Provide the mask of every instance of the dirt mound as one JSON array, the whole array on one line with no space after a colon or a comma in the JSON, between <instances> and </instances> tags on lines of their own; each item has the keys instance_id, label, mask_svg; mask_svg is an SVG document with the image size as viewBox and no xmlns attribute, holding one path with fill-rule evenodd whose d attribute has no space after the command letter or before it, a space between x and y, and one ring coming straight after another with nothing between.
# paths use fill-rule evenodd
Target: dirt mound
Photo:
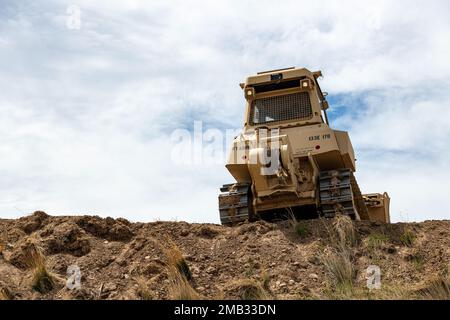
<instances>
[{"instance_id":1,"label":"dirt mound","mask_svg":"<svg viewBox=\"0 0 450 320\"><path fill-rule=\"evenodd\" d=\"M277 223L264 222L246 223L233 227L208 224L192 224L181 222L131 223L124 219L101 218L96 216L52 217L40 212L15 220L0 220L0 299L166 299L199 297L206 299L324 299L357 298L362 299L425 298L448 297L448 277L450 258L450 221L429 221L421 223L386 224L365 222L338 224L333 220L286 221ZM60 280L74 279L75 274L67 271L79 270L80 287L60 287L44 294L34 291L31 285L32 273L28 264L32 250L40 250L45 257L46 270ZM374 265L381 273L381 289L367 289L367 279Z\"/></svg>"},{"instance_id":2,"label":"dirt mound","mask_svg":"<svg viewBox=\"0 0 450 320\"><path fill-rule=\"evenodd\" d=\"M17 242L8 258L8 262L19 269L24 270L31 268L30 261L34 255L41 251L41 249L37 243L33 238L24 238Z\"/></svg>"},{"instance_id":3,"label":"dirt mound","mask_svg":"<svg viewBox=\"0 0 450 320\"><path fill-rule=\"evenodd\" d=\"M114 241L128 241L133 237L133 233L128 226L129 224L125 219L121 219L115 220L109 217L105 219L103 219L97 216L93 217L86 217L79 218L76 222L78 226L79 226L87 232L97 237Z\"/></svg>"},{"instance_id":4,"label":"dirt mound","mask_svg":"<svg viewBox=\"0 0 450 320\"><path fill-rule=\"evenodd\" d=\"M28 217L24 217L20 219L19 218L18 224L19 228L23 230L25 233L30 234L35 231L41 228L45 223L49 216L44 212L40 211L37 211Z\"/></svg>"},{"instance_id":5,"label":"dirt mound","mask_svg":"<svg viewBox=\"0 0 450 320\"><path fill-rule=\"evenodd\" d=\"M80 257L89 253L91 249L90 240L86 233L76 224L72 222L65 222L60 225L49 227L39 235L43 238L43 242L46 249L45 252L50 255L65 253Z\"/></svg>"}]
</instances>

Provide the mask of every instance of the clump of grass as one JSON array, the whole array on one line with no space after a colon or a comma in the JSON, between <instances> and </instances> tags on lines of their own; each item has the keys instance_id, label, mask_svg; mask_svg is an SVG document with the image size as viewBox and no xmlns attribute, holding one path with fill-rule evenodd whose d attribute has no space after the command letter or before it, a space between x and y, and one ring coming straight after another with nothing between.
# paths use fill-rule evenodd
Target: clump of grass
<instances>
[{"instance_id":1,"label":"clump of grass","mask_svg":"<svg viewBox=\"0 0 450 320\"><path fill-rule=\"evenodd\" d=\"M166 242L170 245L163 249L165 255L167 259L166 271L169 279L169 287L168 289L169 297L174 300L199 300L201 297L192 286L190 282L192 279L192 274L188 265L180 249L171 239Z\"/></svg>"},{"instance_id":2,"label":"clump of grass","mask_svg":"<svg viewBox=\"0 0 450 320\"><path fill-rule=\"evenodd\" d=\"M372 251L378 249L383 245L389 241L389 237L387 235L383 234L372 234L367 237L366 242L367 247Z\"/></svg>"},{"instance_id":3,"label":"clump of grass","mask_svg":"<svg viewBox=\"0 0 450 320\"><path fill-rule=\"evenodd\" d=\"M294 231L299 237L303 239L307 237L309 234L309 228L307 224L303 221L298 221L292 209L290 208L286 208L286 210L288 214L288 218L291 226Z\"/></svg>"},{"instance_id":4,"label":"clump of grass","mask_svg":"<svg viewBox=\"0 0 450 320\"><path fill-rule=\"evenodd\" d=\"M392 300L410 300L414 298L412 291L406 286L393 285L389 285L383 284L382 290L378 290L379 292L380 299L385 300L389 299Z\"/></svg>"},{"instance_id":5,"label":"clump of grass","mask_svg":"<svg viewBox=\"0 0 450 320\"><path fill-rule=\"evenodd\" d=\"M401 235L400 239L403 245L407 246L408 247L412 247L414 243L416 238L414 234L411 230L407 230Z\"/></svg>"},{"instance_id":6,"label":"clump of grass","mask_svg":"<svg viewBox=\"0 0 450 320\"><path fill-rule=\"evenodd\" d=\"M4 287L0 287L0 300L13 300L14 298L13 294L11 292L8 288Z\"/></svg>"},{"instance_id":7,"label":"clump of grass","mask_svg":"<svg viewBox=\"0 0 450 320\"><path fill-rule=\"evenodd\" d=\"M48 293L48 292L52 291L56 284L56 282L55 278L52 274L48 272L45 266L45 264L34 269L33 273L32 288L42 294Z\"/></svg>"},{"instance_id":8,"label":"clump of grass","mask_svg":"<svg viewBox=\"0 0 450 320\"><path fill-rule=\"evenodd\" d=\"M420 298L428 300L450 300L450 282L448 278L445 278L441 277L434 280L429 284L427 288L421 290L419 293Z\"/></svg>"},{"instance_id":9,"label":"clump of grass","mask_svg":"<svg viewBox=\"0 0 450 320\"><path fill-rule=\"evenodd\" d=\"M267 272L263 272L261 276L262 283L262 287L266 290L269 290L269 287L271 278L269 273Z\"/></svg>"},{"instance_id":10,"label":"clump of grass","mask_svg":"<svg viewBox=\"0 0 450 320\"><path fill-rule=\"evenodd\" d=\"M175 243L171 242L169 247L165 250L164 249L167 260L168 266L170 267L172 266L176 268L182 276L183 275L189 282L192 278L192 274L190 269L186 261L183 256L181 251Z\"/></svg>"},{"instance_id":11,"label":"clump of grass","mask_svg":"<svg viewBox=\"0 0 450 320\"><path fill-rule=\"evenodd\" d=\"M294 228L296 233L299 237L303 239L307 237L309 234L309 229L308 225L304 222L298 222L295 226Z\"/></svg>"},{"instance_id":12,"label":"clump of grass","mask_svg":"<svg viewBox=\"0 0 450 320\"><path fill-rule=\"evenodd\" d=\"M6 239L1 236L0 237L0 256L2 256L4 252L7 247L7 243Z\"/></svg>"},{"instance_id":13,"label":"clump of grass","mask_svg":"<svg viewBox=\"0 0 450 320\"><path fill-rule=\"evenodd\" d=\"M413 262L414 266L416 270L421 271L424 269L424 265L425 259L423 255L419 252L417 251L413 253L410 258L410 261Z\"/></svg>"},{"instance_id":14,"label":"clump of grass","mask_svg":"<svg viewBox=\"0 0 450 320\"><path fill-rule=\"evenodd\" d=\"M153 300L153 295L151 291L145 278L143 277L138 277L136 280L138 286L137 289L137 295L143 300Z\"/></svg>"},{"instance_id":15,"label":"clump of grass","mask_svg":"<svg viewBox=\"0 0 450 320\"><path fill-rule=\"evenodd\" d=\"M350 252L347 250L338 249L340 250L333 250L327 254L323 255L321 259L335 286L340 292L353 292L354 281L356 274L354 266L352 262L352 257Z\"/></svg>"},{"instance_id":16,"label":"clump of grass","mask_svg":"<svg viewBox=\"0 0 450 320\"><path fill-rule=\"evenodd\" d=\"M169 286L168 291L170 299L175 300L199 300L201 297L191 285L190 283L183 274L181 274L177 268L171 265L168 269L168 274L170 283Z\"/></svg>"},{"instance_id":17,"label":"clump of grass","mask_svg":"<svg viewBox=\"0 0 450 320\"><path fill-rule=\"evenodd\" d=\"M353 247L357 245L357 235L352 221L350 217L342 215L338 215L333 221L331 227L325 220L324 223L328 236L325 245L327 245L325 252L321 255L320 260L326 269L335 288L340 295L352 294L354 290L354 280L356 276L356 271L353 262Z\"/></svg>"},{"instance_id":18,"label":"clump of grass","mask_svg":"<svg viewBox=\"0 0 450 320\"><path fill-rule=\"evenodd\" d=\"M379 290L371 290L365 287L356 287L358 286L343 288L337 291L327 286L324 291L324 294L327 299L336 300L347 300L351 299L358 300L398 300L417 299L417 294L415 297L413 294L408 288L407 286L401 286L397 284L387 283L383 283L383 287Z\"/></svg>"},{"instance_id":19,"label":"clump of grass","mask_svg":"<svg viewBox=\"0 0 450 320\"><path fill-rule=\"evenodd\" d=\"M38 292L42 294L48 293L53 290L57 282L57 278L52 273L47 270L45 261L45 257L42 252L40 248L32 241L28 247L26 258L26 263L32 271L33 275L31 284L33 289Z\"/></svg>"},{"instance_id":20,"label":"clump of grass","mask_svg":"<svg viewBox=\"0 0 450 320\"><path fill-rule=\"evenodd\" d=\"M247 277L249 277L253 275L255 270L255 264L254 260L250 257L248 260L248 263L246 265L246 269L245 273Z\"/></svg>"},{"instance_id":21,"label":"clump of grass","mask_svg":"<svg viewBox=\"0 0 450 320\"><path fill-rule=\"evenodd\" d=\"M251 279L241 279L243 280L238 280L233 283L233 287L234 287L233 291L237 294L238 298L242 300L264 300L268 299L268 295L264 288L260 284L255 281Z\"/></svg>"},{"instance_id":22,"label":"clump of grass","mask_svg":"<svg viewBox=\"0 0 450 320\"><path fill-rule=\"evenodd\" d=\"M49 292L54 288L56 284L56 280L55 276L50 273L47 269L45 263L45 258L41 255L36 255L32 258L33 260L33 271L32 288L42 294Z\"/></svg>"},{"instance_id":23,"label":"clump of grass","mask_svg":"<svg viewBox=\"0 0 450 320\"><path fill-rule=\"evenodd\" d=\"M378 262L381 256L382 252L378 250L382 248L382 246L385 244L389 241L389 237L387 235L383 234L376 233L374 234L370 234L365 240L365 244L368 250L370 258L373 259L374 262Z\"/></svg>"},{"instance_id":24,"label":"clump of grass","mask_svg":"<svg viewBox=\"0 0 450 320\"><path fill-rule=\"evenodd\" d=\"M337 234L339 242L342 246L346 246L353 247L357 245L357 237L353 222L350 217L343 215L337 215L334 219L333 224L333 228Z\"/></svg>"}]
</instances>

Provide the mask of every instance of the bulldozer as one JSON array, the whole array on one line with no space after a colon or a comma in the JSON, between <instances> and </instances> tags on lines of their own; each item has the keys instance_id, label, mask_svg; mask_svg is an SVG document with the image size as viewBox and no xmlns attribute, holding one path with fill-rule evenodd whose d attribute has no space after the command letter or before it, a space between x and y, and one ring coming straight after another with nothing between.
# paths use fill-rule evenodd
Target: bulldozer
<instances>
[{"instance_id":1,"label":"bulldozer","mask_svg":"<svg viewBox=\"0 0 450 320\"><path fill-rule=\"evenodd\" d=\"M232 225L246 221L285 219L293 215L299 219L311 219L321 217L332 218L338 215L346 215L355 220L366 220L390 223L389 209L390 199L387 193L362 194L355 178L356 162L355 155L348 132L331 129L327 114L329 104L326 98L328 94L322 91L318 82L322 77L321 71L312 72L305 68L288 68L261 72L246 78L245 82L240 84L246 101L245 120L242 133L234 138L225 166L237 182L224 185L220 188L219 201L220 220L223 225Z\"/></svg>"}]
</instances>

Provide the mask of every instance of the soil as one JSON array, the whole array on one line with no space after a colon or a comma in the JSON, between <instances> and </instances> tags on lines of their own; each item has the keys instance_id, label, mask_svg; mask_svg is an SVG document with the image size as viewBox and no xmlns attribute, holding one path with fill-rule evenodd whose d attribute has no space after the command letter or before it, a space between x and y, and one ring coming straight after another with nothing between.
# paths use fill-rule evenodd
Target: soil
<instances>
[{"instance_id":1,"label":"soil","mask_svg":"<svg viewBox=\"0 0 450 320\"><path fill-rule=\"evenodd\" d=\"M273 223L262 221L229 227L211 224L192 224L184 222L170 222L132 223L124 219L102 218L95 216L49 216L43 212L36 212L29 216L14 220L0 220L0 287L11 299L142 299L139 283L143 278L148 285L147 299L169 299L171 282L167 254L168 247L175 245L179 248L192 275L190 284L203 299L246 299L249 289L263 291L265 295L258 298L287 299L328 299L337 297L335 284L320 257L330 248L332 221L319 219L302 221L301 235L289 220ZM369 222L353 222L357 237L357 244L352 248L354 267L356 271L354 286L363 294L357 298L392 298L399 297L388 293L401 291L406 296L422 290L435 280L448 277L450 258L450 220L415 223L386 224ZM57 284L52 291L42 294L33 289L31 284L33 275L28 262L31 250L36 247L43 252L47 269L57 278ZM382 289L378 292L366 290L366 270L371 265L379 266L381 270ZM67 269L75 264L81 270L81 288L71 290L66 285Z\"/></svg>"}]
</instances>

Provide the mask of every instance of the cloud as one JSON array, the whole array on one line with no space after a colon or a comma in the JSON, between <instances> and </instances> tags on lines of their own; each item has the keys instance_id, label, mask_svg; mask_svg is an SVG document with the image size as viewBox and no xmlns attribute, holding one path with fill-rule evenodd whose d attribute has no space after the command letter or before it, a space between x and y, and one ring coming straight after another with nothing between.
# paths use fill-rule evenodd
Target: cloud
<instances>
[{"instance_id":1,"label":"cloud","mask_svg":"<svg viewBox=\"0 0 450 320\"><path fill-rule=\"evenodd\" d=\"M363 191L390 191L392 199L393 220L448 218L445 185L447 180L450 133L448 129L450 68L447 56L450 49L450 22L447 17L450 5L446 0L426 4L420 1L286 1L279 5L269 1L216 1L212 2L190 1L83 1L73 2L81 9L81 30L69 30L66 25L68 4L57 1L3 1L0 11L0 163L0 215L4 217L17 216L40 208L54 214L91 213L127 217L135 220L172 219L218 222L217 201L218 186L233 180L221 164L178 166L171 161L171 132L179 128L192 129L194 120L202 120L206 128L238 128L242 126L244 107L242 93L237 84L247 76L258 71L294 65L324 70L323 89L330 92L330 117L335 128L349 130L358 156L358 175Z\"/></svg>"}]
</instances>

